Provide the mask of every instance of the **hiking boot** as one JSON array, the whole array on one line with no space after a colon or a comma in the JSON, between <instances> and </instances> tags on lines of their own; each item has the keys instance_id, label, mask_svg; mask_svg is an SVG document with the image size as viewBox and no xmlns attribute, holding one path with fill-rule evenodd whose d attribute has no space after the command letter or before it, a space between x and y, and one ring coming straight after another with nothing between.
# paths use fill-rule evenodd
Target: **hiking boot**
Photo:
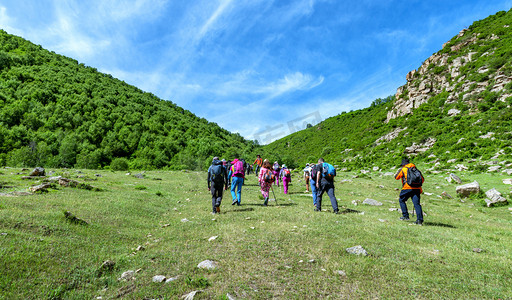
<instances>
[{"instance_id":1,"label":"hiking boot","mask_svg":"<svg viewBox=\"0 0 512 300\"><path fill-rule=\"evenodd\" d=\"M237 206L241 206L241 203L237 202Z\"/></svg>"},{"instance_id":2,"label":"hiking boot","mask_svg":"<svg viewBox=\"0 0 512 300\"><path fill-rule=\"evenodd\" d=\"M220 213L220 208L218 205L216 208L216 213Z\"/></svg>"},{"instance_id":3,"label":"hiking boot","mask_svg":"<svg viewBox=\"0 0 512 300\"><path fill-rule=\"evenodd\" d=\"M336 214L340 214L339 210L334 210L333 213Z\"/></svg>"},{"instance_id":4,"label":"hiking boot","mask_svg":"<svg viewBox=\"0 0 512 300\"><path fill-rule=\"evenodd\" d=\"M413 224L421 226L423 226L423 221L419 220L416 220Z\"/></svg>"},{"instance_id":5,"label":"hiking boot","mask_svg":"<svg viewBox=\"0 0 512 300\"><path fill-rule=\"evenodd\" d=\"M237 203L237 201L235 200L233 200L232 205L238 204Z\"/></svg>"},{"instance_id":6,"label":"hiking boot","mask_svg":"<svg viewBox=\"0 0 512 300\"><path fill-rule=\"evenodd\" d=\"M317 212L321 212L321 209L320 209L316 207L315 207L314 211Z\"/></svg>"},{"instance_id":7,"label":"hiking boot","mask_svg":"<svg viewBox=\"0 0 512 300\"><path fill-rule=\"evenodd\" d=\"M400 220L405 221L410 220L409 217L400 217Z\"/></svg>"}]
</instances>

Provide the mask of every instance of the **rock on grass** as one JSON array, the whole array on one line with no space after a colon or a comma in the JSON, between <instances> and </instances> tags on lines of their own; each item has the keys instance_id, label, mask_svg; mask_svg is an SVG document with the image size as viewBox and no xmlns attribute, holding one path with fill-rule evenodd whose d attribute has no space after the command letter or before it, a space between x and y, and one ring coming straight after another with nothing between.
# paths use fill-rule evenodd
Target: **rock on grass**
<instances>
[{"instance_id":1,"label":"rock on grass","mask_svg":"<svg viewBox=\"0 0 512 300\"><path fill-rule=\"evenodd\" d=\"M369 255L367 251L360 245L352 247L346 249L347 252L351 254L367 256Z\"/></svg>"},{"instance_id":2,"label":"rock on grass","mask_svg":"<svg viewBox=\"0 0 512 300\"><path fill-rule=\"evenodd\" d=\"M205 260L205 261L200 262L197 267L202 269L213 270L217 269L218 265L218 263L214 261L209 260Z\"/></svg>"}]
</instances>

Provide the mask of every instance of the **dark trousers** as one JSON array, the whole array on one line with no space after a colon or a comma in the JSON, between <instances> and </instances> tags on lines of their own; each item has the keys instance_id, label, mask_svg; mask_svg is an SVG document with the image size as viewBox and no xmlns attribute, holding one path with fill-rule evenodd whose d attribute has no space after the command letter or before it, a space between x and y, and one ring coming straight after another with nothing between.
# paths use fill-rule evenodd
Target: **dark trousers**
<instances>
[{"instance_id":1,"label":"dark trousers","mask_svg":"<svg viewBox=\"0 0 512 300\"><path fill-rule=\"evenodd\" d=\"M224 186L223 184L221 185L213 185L211 186L212 202L212 206L213 212L216 212L216 207L220 207L222 199Z\"/></svg>"},{"instance_id":2,"label":"dark trousers","mask_svg":"<svg viewBox=\"0 0 512 300\"><path fill-rule=\"evenodd\" d=\"M409 215L407 207L406 202L409 198L411 198L414 205L414 208L417 216L417 220L422 221L423 221L423 215L422 208L420 202L420 197L421 191L418 189L409 189L407 190L402 190L400 193L399 198L399 202L403 217L408 218L409 218Z\"/></svg>"},{"instance_id":3,"label":"dark trousers","mask_svg":"<svg viewBox=\"0 0 512 300\"><path fill-rule=\"evenodd\" d=\"M325 192L326 192L330 199L333 210L334 211L338 211L338 205L334 192L334 183L330 181L323 179L320 182L320 187L317 193L316 205L317 209L321 210L322 196Z\"/></svg>"}]
</instances>

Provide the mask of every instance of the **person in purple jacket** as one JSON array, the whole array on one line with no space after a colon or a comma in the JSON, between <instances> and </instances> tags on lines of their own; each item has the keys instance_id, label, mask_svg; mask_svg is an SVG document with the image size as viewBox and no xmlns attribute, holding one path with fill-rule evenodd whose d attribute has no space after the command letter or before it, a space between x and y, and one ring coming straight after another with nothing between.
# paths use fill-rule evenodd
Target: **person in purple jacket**
<instances>
[{"instance_id":1,"label":"person in purple jacket","mask_svg":"<svg viewBox=\"0 0 512 300\"><path fill-rule=\"evenodd\" d=\"M279 178L281 178L283 183L284 193L287 194L288 192L288 186L291 181L291 173L290 171L285 164L283 164L279 176Z\"/></svg>"}]
</instances>

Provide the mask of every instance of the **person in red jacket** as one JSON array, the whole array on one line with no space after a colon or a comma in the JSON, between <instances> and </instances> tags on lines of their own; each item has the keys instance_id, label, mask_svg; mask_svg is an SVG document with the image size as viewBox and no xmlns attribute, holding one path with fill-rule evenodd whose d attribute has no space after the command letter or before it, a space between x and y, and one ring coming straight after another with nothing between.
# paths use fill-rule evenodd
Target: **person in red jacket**
<instances>
[{"instance_id":1,"label":"person in red jacket","mask_svg":"<svg viewBox=\"0 0 512 300\"><path fill-rule=\"evenodd\" d=\"M399 202L402 213L402 217L399 218L402 220L409 220L409 215L407 207L406 202L411 197L417 217L415 224L419 225L423 225L423 215L422 208L420 202L420 196L422 192L421 186L417 187L411 187L407 182L407 177L408 169L416 166L411 163L408 158L402 158L401 166L395 176L396 181L402 179L402 189L399 196ZM424 178L422 177L421 181L423 182Z\"/></svg>"}]
</instances>

